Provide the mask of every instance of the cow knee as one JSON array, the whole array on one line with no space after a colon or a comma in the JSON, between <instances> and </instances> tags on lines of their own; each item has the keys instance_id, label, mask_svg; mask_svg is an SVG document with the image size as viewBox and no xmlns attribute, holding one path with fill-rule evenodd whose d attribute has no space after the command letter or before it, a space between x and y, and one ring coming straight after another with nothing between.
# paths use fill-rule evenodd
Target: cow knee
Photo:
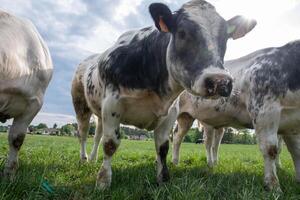
<instances>
[{"instance_id":1,"label":"cow knee","mask_svg":"<svg viewBox=\"0 0 300 200\"><path fill-rule=\"evenodd\" d=\"M13 147L18 151L19 151L24 141L25 137L25 133L23 134L18 134L17 136L13 136L15 135L10 136L9 141L11 146Z\"/></svg>"},{"instance_id":2,"label":"cow knee","mask_svg":"<svg viewBox=\"0 0 300 200\"><path fill-rule=\"evenodd\" d=\"M105 155L110 156L112 156L115 152L116 151L118 146L117 142L112 139L109 139L103 143L103 147Z\"/></svg>"}]
</instances>

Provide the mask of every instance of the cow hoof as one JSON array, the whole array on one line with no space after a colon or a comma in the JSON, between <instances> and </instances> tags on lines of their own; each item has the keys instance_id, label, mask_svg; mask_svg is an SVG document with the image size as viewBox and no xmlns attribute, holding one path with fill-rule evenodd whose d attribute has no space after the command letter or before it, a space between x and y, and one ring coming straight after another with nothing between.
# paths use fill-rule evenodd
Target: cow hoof
<instances>
[{"instance_id":1,"label":"cow hoof","mask_svg":"<svg viewBox=\"0 0 300 200\"><path fill-rule=\"evenodd\" d=\"M110 183L106 182L102 182L101 180L97 180L96 185L96 189L103 191L104 190L108 189L110 187Z\"/></svg>"},{"instance_id":2,"label":"cow hoof","mask_svg":"<svg viewBox=\"0 0 300 200\"><path fill-rule=\"evenodd\" d=\"M177 166L179 164L179 160L177 159L173 159L172 161L173 165Z\"/></svg>"},{"instance_id":3,"label":"cow hoof","mask_svg":"<svg viewBox=\"0 0 300 200\"><path fill-rule=\"evenodd\" d=\"M102 167L99 172L96 184L96 187L101 190L104 190L110 187L111 183L111 172L108 170Z\"/></svg>"},{"instance_id":4,"label":"cow hoof","mask_svg":"<svg viewBox=\"0 0 300 200\"><path fill-rule=\"evenodd\" d=\"M14 170L5 168L1 174L1 177L4 179L2 180L9 181L13 182L15 180L16 174L16 169Z\"/></svg>"},{"instance_id":5,"label":"cow hoof","mask_svg":"<svg viewBox=\"0 0 300 200\"><path fill-rule=\"evenodd\" d=\"M86 163L88 161L88 157L86 156L81 156L80 161L80 163Z\"/></svg>"},{"instance_id":6,"label":"cow hoof","mask_svg":"<svg viewBox=\"0 0 300 200\"><path fill-rule=\"evenodd\" d=\"M272 183L274 184L269 183L265 183L264 188L265 190L269 192L282 193L282 191L279 184L275 183L277 184Z\"/></svg>"},{"instance_id":7,"label":"cow hoof","mask_svg":"<svg viewBox=\"0 0 300 200\"><path fill-rule=\"evenodd\" d=\"M157 178L157 184L160 185L164 183L164 182L168 182L170 179L169 173L165 171L163 171Z\"/></svg>"}]
</instances>

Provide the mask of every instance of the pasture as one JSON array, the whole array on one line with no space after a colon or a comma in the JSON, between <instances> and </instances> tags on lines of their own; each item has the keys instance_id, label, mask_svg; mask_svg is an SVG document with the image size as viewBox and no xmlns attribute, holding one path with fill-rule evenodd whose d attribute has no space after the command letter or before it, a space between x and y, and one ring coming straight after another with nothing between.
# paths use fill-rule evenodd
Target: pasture
<instances>
[{"instance_id":1,"label":"pasture","mask_svg":"<svg viewBox=\"0 0 300 200\"><path fill-rule=\"evenodd\" d=\"M225 144L221 145L219 165L212 170L207 168L204 148L203 144L199 145L187 143L182 144L180 165L176 167L171 165L171 151L169 151L168 162L171 178L170 182L160 186L156 186L155 179L156 175L154 141L136 141L122 140L121 145L113 159L113 179L111 188L103 192L96 190L95 185L96 176L101 164L102 154L101 150L97 163L79 164L79 145L77 138L69 137L43 136L35 136L27 135L25 142L20 153L20 167L14 182L0 181L0 198L9 200L18 199L101 199L184 199L192 200L197 199L300 199L300 186L294 181L294 168L290 156L285 147L281 155L283 169L279 170L278 174L284 194L268 193L263 190L263 164L262 157L256 145L231 145ZM0 132L0 167L2 171L8 150L7 139L7 134ZM89 139L88 146L89 152L92 145L92 139Z\"/></svg>"}]
</instances>

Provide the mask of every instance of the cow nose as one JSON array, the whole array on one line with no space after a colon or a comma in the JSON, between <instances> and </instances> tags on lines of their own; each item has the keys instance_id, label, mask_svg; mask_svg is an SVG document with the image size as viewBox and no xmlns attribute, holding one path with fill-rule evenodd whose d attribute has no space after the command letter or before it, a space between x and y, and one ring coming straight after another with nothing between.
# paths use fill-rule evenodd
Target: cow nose
<instances>
[{"instance_id":1,"label":"cow nose","mask_svg":"<svg viewBox=\"0 0 300 200\"><path fill-rule=\"evenodd\" d=\"M225 97L226 97L230 96L232 89L232 79L225 79L221 81L220 81L217 87L217 92L220 96Z\"/></svg>"},{"instance_id":2,"label":"cow nose","mask_svg":"<svg viewBox=\"0 0 300 200\"><path fill-rule=\"evenodd\" d=\"M232 88L232 78L228 77L207 77L205 80L205 85L207 96L212 96L210 97L217 96L227 97L231 94Z\"/></svg>"}]
</instances>

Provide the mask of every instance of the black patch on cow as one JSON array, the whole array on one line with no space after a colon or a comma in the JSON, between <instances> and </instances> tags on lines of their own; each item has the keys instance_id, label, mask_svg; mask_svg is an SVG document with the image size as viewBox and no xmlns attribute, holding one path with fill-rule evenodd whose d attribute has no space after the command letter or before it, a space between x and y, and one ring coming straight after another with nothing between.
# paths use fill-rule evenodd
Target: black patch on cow
<instances>
[{"instance_id":1,"label":"black patch on cow","mask_svg":"<svg viewBox=\"0 0 300 200\"><path fill-rule=\"evenodd\" d=\"M104 79L107 84L111 84L118 88L120 85L127 88L136 89L150 89L160 94L166 92L166 83L168 79L168 73L166 63L166 51L170 38L170 34L166 33L161 33L155 29L144 38L139 39L137 34L128 44L120 45L108 55L108 59L101 60L99 63L99 67L103 81ZM142 29L142 31L150 31L147 29Z\"/></svg>"},{"instance_id":2,"label":"black patch on cow","mask_svg":"<svg viewBox=\"0 0 300 200\"><path fill-rule=\"evenodd\" d=\"M21 134L19 135L15 138L13 139L12 143L14 147L18 150L20 150L21 147L23 143L25 138L25 134Z\"/></svg>"},{"instance_id":3,"label":"black patch on cow","mask_svg":"<svg viewBox=\"0 0 300 200\"><path fill-rule=\"evenodd\" d=\"M93 73L97 66L98 65L94 65L90 67L88 72L87 79L87 93L90 95L94 95L96 93L95 90L95 86L92 79Z\"/></svg>"},{"instance_id":4,"label":"black patch on cow","mask_svg":"<svg viewBox=\"0 0 300 200\"><path fill-rule=\"evenodd\" d=\"M275 160L277 156L278 152L277 146L273 145L269 147L268 150L268 154L271 158L271 159Z\"/></svg>"},{"instance_id":5,"label":"black patch on cow","mask_svg":"<svg viewBox=\"0 0 300 200\"><path fill-rule=\"evenodd\" d=\"M10 116L4 113L1 113L0 111L0 121L1 123L5 123L7 120L11 118Z\"/></svg>"},{"instance_id":6,"label":"black patch on cow","mask_svg":"<svg viewBox=\"0 0 300 200\"><path fill-rule=\"evenodd\" d=\"M117 148L117 146L113 140L111 138L110 140L104 143L104 151L107 156L112 156L115 152Z\"/></svg>"},{"instance_id":7,"label":"black patch on cow","mask_svg":"<svg viewBox=\"0 0 300 200\"><path fill-rule=\"evenodd\" d=\"M168 170L166 160L169 148L169 141L167 141L161 145L159 149L159 154L161 161L162 165L162 169L161 173L158 178L159 178L159 182L162 181L160 182L165 182L169 180L170 179Z\"/></svg>"},{"instance_id":8,"label":"black patch on cow","mask_svg":"<svg viewBox=\"0 0 300 200\"><path fill-rule=\"evenodd\" d=\"M269 48L261 55L256 58L253 63L251 71L251 75L250 79L251 85L251 102L250 100L249 110L255 113L259 113L259 108L264 104L264 98L268 95L275 100L280 97L284 97L288 90L294 92L300 89L300 81L299 77L300 71L300 41L295 41L278 48ZM274 51L273 53L270 51Z\"/></svg>"}]
</instances>

